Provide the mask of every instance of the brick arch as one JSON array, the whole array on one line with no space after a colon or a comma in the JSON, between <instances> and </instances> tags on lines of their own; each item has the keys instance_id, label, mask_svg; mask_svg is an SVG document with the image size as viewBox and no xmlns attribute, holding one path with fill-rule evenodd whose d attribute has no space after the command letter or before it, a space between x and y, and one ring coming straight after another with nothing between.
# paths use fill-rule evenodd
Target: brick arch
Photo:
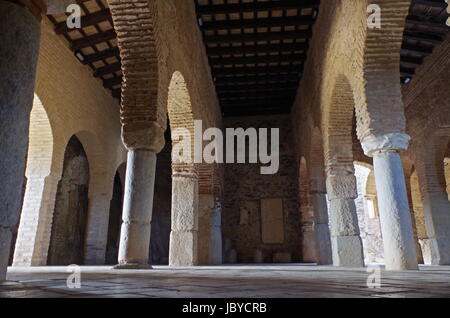
<instances>
[{"instance_id":1,"label":"brick arch","mask_svg":"<svg viewBox=\"0 0 450 318\"><path fill-rule=\"evenodd\" d=\"M366 120L363 131L359 132L358 136L361 140L368 135L377 135L395 132L402 132L405 130L406 122L404 114L404 108L402 99L400 77L400 54L406 18L411 4L411 0L373 0L367 1L367 5L374 4L378 5L381 9L381 28L376 28L370 29L366 26L367 32L364 45L363 70L364 82L364 92L360 99L361 103L367 107Z\"/></svg>"},{"instance_id":2,"label":"brick arch","mask_svg":"<svg viewBox=\"0 0 450 318\"><path fill-rule=\"evenodd\" d=\"M190 157L191 163L183 163L172 161L172 169L174 174L184 172L197 173L197 167L194 161L195 144L194 139L195 135L194 126L194 117L192 109L191 98L184 76L179 71L175 71L172 76L169 86L168 93L167 111L170 125L171 135L173 145L179 142L181 137L183 138L188 138L191 149ZM186 135L179 136L180 131L178 132L175 141L175 131L181 129L186 130Z\"/></svg>"},{"instance_id":3,"label":"brick arch","mask_svg":"<svg viewBox=\"0 0 450 318\"><path fill-rule=\"evenodd\" d=\"M335 78L328 113L325 114L324 127L323 131L325 132L324 145L325 160L328 168L335 167L353 167L352 133L356 104L355 106L354 92L349 80L346 76L341 74ZM361 125L358 121L357 126ZM353 170L349 172L353 173Z\"/></svg>"},{"instance_id":4,"label":"brick arch","mask_svg":"<svg viewBox=\"0 0 450 318\"><path fill-rule=\"evenodd\" d=\"M117 36L117 40L121 58L123 78L121 96L121 119L124 143L128 146L136 146L135 135L144 134L153 127L154 123L159 121L161 126L165 127L158 115L158 109L164 106L159 96L160 87L159 78L159 45L160 41L157 19L156 0L108 0Z\"/></svg>"}]
</instances>

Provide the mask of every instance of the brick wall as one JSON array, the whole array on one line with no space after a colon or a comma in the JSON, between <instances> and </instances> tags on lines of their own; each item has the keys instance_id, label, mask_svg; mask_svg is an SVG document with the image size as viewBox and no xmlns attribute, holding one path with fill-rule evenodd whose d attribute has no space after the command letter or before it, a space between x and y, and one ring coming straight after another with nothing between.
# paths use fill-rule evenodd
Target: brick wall
<instances>
[{"instance_id":1,"label":"brick wall","mask_svg":"<svg viewBox=\"0 0 450 318\"><path fill-rule=\"evenodd\" d=\"M231 249L237 250L237 262L255 263L257 250L262 251L262 262L273 262L275 253L290 253L292 261L301 261L301 231L298 204L298 178L297 161L292 144L292 135L288 116L271 116L264 117L227 118L223 121L225 127L235 128L239 127L246 128L250 127L261 128L280 128L280 168L277 174L271 175L260 175L260 164L224 164L225 181L224 205L222 215L222 230L224 237L231 239ZM278 244L263 244L261 236L261 214L260 199L281 198L283 202L284 224L284 243ZM243 224L241 218L241 211L248 213L247 221Z\"/></svg>"}]
</instances>

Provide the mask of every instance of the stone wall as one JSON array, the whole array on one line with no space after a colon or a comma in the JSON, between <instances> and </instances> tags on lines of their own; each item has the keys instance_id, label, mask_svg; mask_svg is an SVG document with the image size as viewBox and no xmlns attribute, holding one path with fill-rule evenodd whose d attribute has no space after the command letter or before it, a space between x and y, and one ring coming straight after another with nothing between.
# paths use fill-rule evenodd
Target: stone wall
<instances>
[{"instance_id":1,"label":"stone wall","mask_svg":"<svg viewBox=\"0 0 450 318\"><path fill-rule=\"evenodd\" d=\"M277 174L271 175L260 175L260 164L225 164L225 182L224 205L222 215L222 234L231 245L226 247L228 254L225 261L234 261L233 251L229 256L230 250L235 250L237 254L237 262L242 263L265 262L269 263L278 261L283 262L293 261L297 262L301 260L301 231L298 205L297 162L292 141L292 133L288 116L272 116L264 117L227 118L223 121L225 127L235 128L239 127L246 128L250 127L261 128L280 128L280 168ZM262 237L261 199L282 199L283 212L284 242L276 244L263 244Z\"/></svg>"}]
</instances>

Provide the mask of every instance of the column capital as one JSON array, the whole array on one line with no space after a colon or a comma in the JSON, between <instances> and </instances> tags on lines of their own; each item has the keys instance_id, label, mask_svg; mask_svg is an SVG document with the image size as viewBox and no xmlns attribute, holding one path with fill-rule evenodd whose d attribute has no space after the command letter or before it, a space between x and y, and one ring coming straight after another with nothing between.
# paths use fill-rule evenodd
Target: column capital
<instances>
[{"instance_id":1,"label":"column capital","mask_svg":"<svg viewBox=\"0 0 450 318\"><path fill-rule=\"evenodd\" d=\"M391 133L377 136L371 135L364 138L361 142L361 144L365 154L370 157L373 157L377 152L397 151L395 152L406 151L408 148L409 142L411 138L407 134L401 133Z\"/></svg>"},{"instance_id":2,"label":"column capital","mask_svg":"<svg viewBox=\"0 0 450 318\"><path fill-rule=\"evenodd\" d=\"M137 149L147 149L158 153L164 148L165 142L164 129L156 122L136 123L129 124L122 126L122 139L125 146L128 150Z\"/></svg>"}]
</instances>

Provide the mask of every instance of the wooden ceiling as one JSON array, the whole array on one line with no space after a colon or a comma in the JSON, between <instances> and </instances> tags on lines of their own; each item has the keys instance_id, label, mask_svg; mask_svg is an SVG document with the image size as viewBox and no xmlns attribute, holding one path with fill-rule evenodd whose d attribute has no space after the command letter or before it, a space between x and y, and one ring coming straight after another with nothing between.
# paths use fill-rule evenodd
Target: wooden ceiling
<instances>
[{"instance_id":1,"label":"wooden ceiling","mask_svg":"<svg viewBox=\"0 0 450 318\"><path fill-rule=\"evenodd\" d=\"M267 114L289 113L294 101L306 58L309 39L312 35L312 27L318 14L319 0L196 0L198 19L203 35L205 44L220 104L224 116L235 116Z\"/></svg>"},{"instance_id":2,"label":"wooden ceiling","mask_svg":"<svg viewBox=\"0 0 450 318\"><path fill-rule=\"evenodd\" d=\"M196 2L199 26L202 32L219 100L224 116L236 116L289 113L293 104L307 55L309 39L312 35L312 27L318 14L319 0L182 0ZM66 24L67 14L52 15L48 17L55 24L55 32L66 38L76 57L92 70L93 76L101 79L105 88L110 90L114 97L119 98L122 78L120 56L111 16L106 0L76 0L82 10L82 29L68 29ZM444 24L448 16L446 12L447 5L444 0L413 0L407 20L401 55L401 80L405 85L414 77L415 70L442 40L450 28Z\"/></svg>"},{"instance_id":3,"label":"wooden ceiling","mask_svg":"<svg viewBox=\"0 0 450 318\"><path fill-rule=\"evenodd\" d=\"M93 76L101 79L105 88L110 89L113 96L119 99L122 79L121 72L121 66L119 50L117 46L116 34L113 28L112 18L106 0L76 0L82 9L81 25L81 29L69 29L66 22L68 14L51 15L49 18L55 25L55 32L65 37L69 43L70 47L81 63L89 66L92 70Z\"/></svg>"},{"instance_id":4,"label":"wooden ceiling","mask_svg":"<svg viewBox=\"0 0 450 318\"><path fill-rule=\"evenodd\" d=\"M408 84L413 77L415 73L416 68L421 65L426 57L431 54L435 47L441 43L446 35L450 31L450 27L446 26L446 21L449 15L446 11L447 5L444 0L413 0L406 23L401 53L401 80L403 84Z\"/></svg>"}]
</instances>

